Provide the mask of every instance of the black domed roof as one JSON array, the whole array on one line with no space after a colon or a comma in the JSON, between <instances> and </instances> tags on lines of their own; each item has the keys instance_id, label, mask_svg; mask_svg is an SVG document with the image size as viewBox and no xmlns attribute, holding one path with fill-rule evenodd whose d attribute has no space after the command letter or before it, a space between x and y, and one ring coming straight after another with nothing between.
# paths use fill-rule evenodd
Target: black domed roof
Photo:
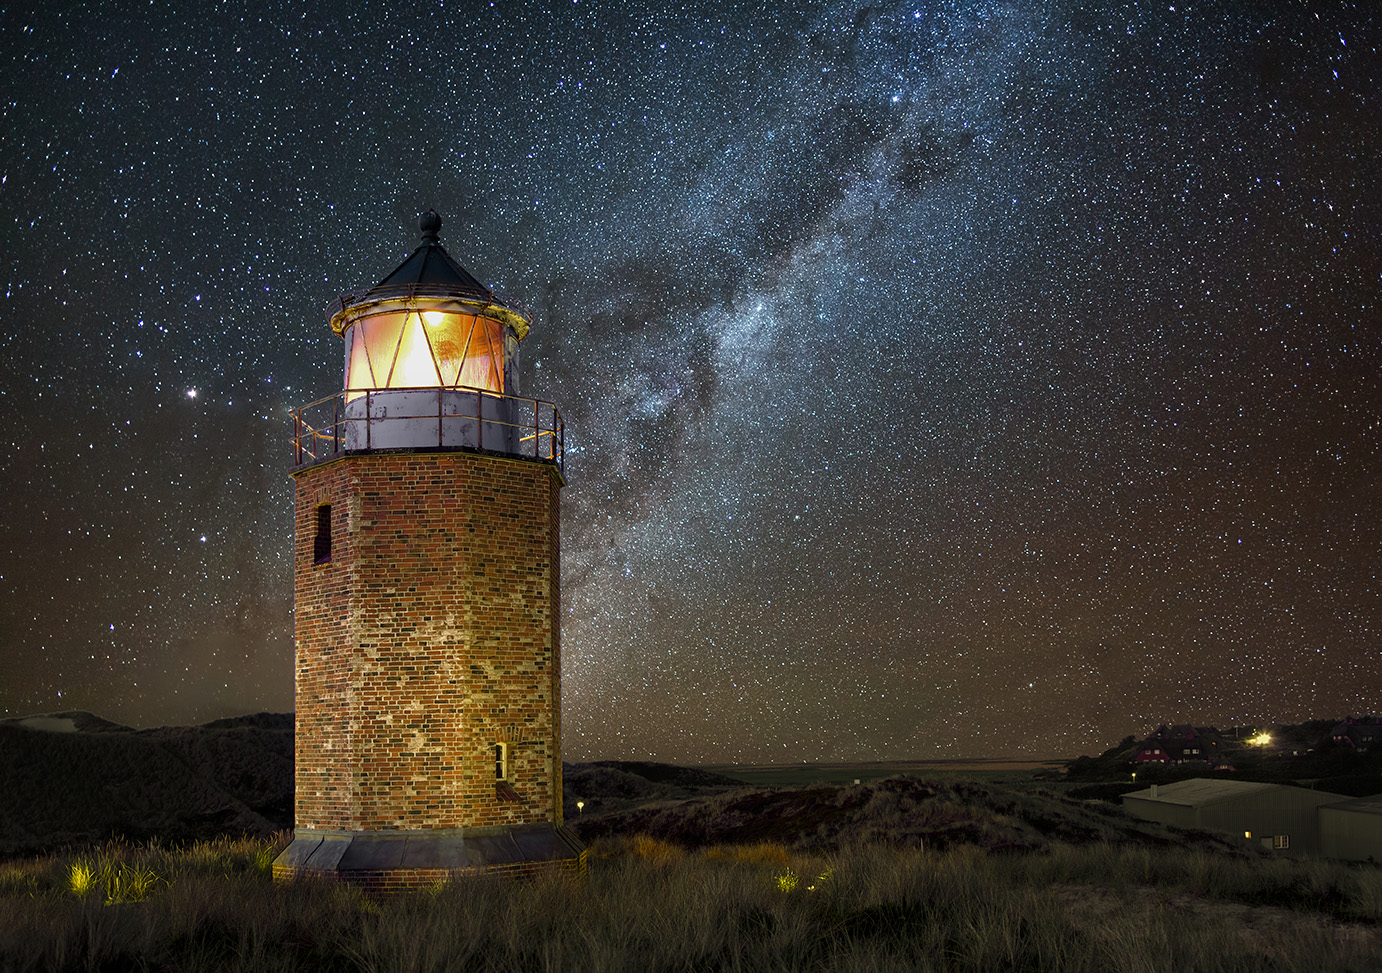
<instances>
[{"instance_id":1,"label":"black domed roof","mask_svg":"<svg viewBox=\"0 0 1382 973\"><path fill-rule=\"evenodd\" d=\"M427 302L439 309L455 306L472 308L473 312L495 319L512 328L520 340L527 336L532 317L531 312L497 295L467 272L439 243L440 217L434 210L429 210L418 220L423 242L403 263L367 291L342 294L327 307L326 314L332 330L341 336L351 322L367 309L400 301L412 306L414 302Z\"/></svg>"},{"instance_id":2,"label":"black domed roof","mask_svg":"<svg viewBox=\"0 0 1382 973\"><path fill-rule=\"evenodd\" d=\"M433 209L420 216L419 227L422 233L422 244L401 264L377 284L368 294L373 295L381 290L425 284L429 289L443 289L487 302L493 300L493 293L465 270L439 243L440 217Z\"/></svg>"}]
</instances>

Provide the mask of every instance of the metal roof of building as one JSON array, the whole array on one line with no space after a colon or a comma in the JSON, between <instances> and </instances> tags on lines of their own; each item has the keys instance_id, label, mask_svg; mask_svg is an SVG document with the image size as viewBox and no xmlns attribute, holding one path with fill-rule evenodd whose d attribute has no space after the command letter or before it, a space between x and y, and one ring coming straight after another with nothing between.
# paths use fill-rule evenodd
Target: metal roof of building
<instances>
[{"instance_id":1,"label":"metal roof of building","mask_svg":"<svg viewBox=\"0 0 1382 973\"><path fill-rule=\"evenodd\" d=\"M1331 809L1367 814L1382 815L1382 795L1374 795L1367 797L1360 798L1327 805Z\"/></svg>"},{"instance_id":2,"label":"metal roof of building","mask_svg":"<svg viewBox=\"0 0 1382 973\"><path fill-rule=\"evenodd\" d=\"M1285 786L1280 784L1228 780L1209 778L1198 778L1157 786L1155 795L1152 788L1129 793L1122 797L1191 807L1204 806L1261 792L1271 791Z\"/></svg>"}]
</instances>

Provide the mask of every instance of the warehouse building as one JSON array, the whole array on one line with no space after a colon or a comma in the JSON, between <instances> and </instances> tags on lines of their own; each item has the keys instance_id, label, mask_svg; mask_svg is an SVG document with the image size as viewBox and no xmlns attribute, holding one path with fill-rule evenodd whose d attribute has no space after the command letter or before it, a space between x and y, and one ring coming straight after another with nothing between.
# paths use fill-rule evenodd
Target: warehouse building
<instances>
[{"instance_id":1,"label":"warehouse building","mask_svg":"<svg viewBox=\"0 0 1382 973\"><path fill-rule=\"evenodd\" d=\"M1320 807L1350 801L1344 795L1279 784L1216 779L1193 779L1149 788L1123 795L1124 809L1143 819L1183 828L1204 830L1236 835L1283 855L1323 854Z\"/></svg>"}]
</instances>

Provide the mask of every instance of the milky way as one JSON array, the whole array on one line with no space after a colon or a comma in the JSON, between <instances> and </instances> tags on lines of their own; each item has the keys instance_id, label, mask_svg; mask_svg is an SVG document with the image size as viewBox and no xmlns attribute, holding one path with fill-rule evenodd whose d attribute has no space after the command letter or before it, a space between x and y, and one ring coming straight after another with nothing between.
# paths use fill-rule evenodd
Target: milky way
<instances>
[{"instance_id":1,"label":"milky way","mask_svg":"<svg viewBox=\"0 0 1382 973\"><path fill-rule=\"evenodd\" d=\"M1377 16L1368 4L1046 4L807 4L773 13L708 2L645 15L611 1L549 4L193 5L153 1L0 13L0 308L9 445L0 568L0 712L87 709L136 726L292 708L290 409L339 389L341 352L322 311L338 294L377 282L417 244L417 213L434 206L443 216L442 242L477 278L536 312L523 352L522 392L558 403L570 429L563 531L565 755L701 762L1079 754L1171 720L1230 726L1379 710L1379 509L1382 72Z\"/></svg>"}]
</instances>

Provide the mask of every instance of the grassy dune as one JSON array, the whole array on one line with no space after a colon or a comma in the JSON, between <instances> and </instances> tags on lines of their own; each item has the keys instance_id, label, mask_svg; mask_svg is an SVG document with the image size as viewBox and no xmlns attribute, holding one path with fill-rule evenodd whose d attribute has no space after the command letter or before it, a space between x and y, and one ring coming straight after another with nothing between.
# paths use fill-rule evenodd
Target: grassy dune
<instances>
[{"instance_id":1,"label":"grassy dune","mask_svg":"<svg viewBox=\"0 0 1382 973\"><path fill-rule=\"evenodd\" d=\"M805 787L741 788L682 799L617 801L590 798L583 814L569 807L568 820L585 840L644 833L687 847L772 841L803 853L827 853L849 847L879 844L943 850L968 845L1003 851L1039 850L1056 841L1079 846L1097 843L1214 849L1229 855L1257 854L1231 837L1176 829L1137 819L1113 803L1074 801L1029 782L1024 786L979 781L899 776L853 784L816 783ZM586 782L579 774L567 789L578 794Z\"/></svg>"},{"instance_id":2,"label":"grassy dune","mask_svg":"<svg viewBox=\"0 0 1382 973\"><path fill-rule=\"evenodd\" d=\"M66 843L79 844L121 835L135 842L158 837L166 841L209 839L222 832L268 834L292 823L293 781L293 719L291 714L258 714L194 726L133 730L81 711L0 722L0 849L0 856L35 854ZM70 733L36 728L41 727L72 726Z\"/></svg>"},{"instance_id":3,"label":"grassy dune","mask_svg":"<svg viewBox=\"0 0 1382 973\"><path fill-rule=\"evenodd\" d=\"M1382 970L1382 869L1186 849L1052 842L1038 849L996 852L971 844L940 850L870 844L811 855L771 843L704 846L694 851L642 835L598 840L586 880L557 876L526 883L473 881L445 885L416 895L375 902L331 883L272 884L267 865L287 837L220 841L180 849L114 844L73 855L56 855L0 863L0 968L5 970L562 971L791 970L1352 971Z\"/></svg>"}]
</instances>

